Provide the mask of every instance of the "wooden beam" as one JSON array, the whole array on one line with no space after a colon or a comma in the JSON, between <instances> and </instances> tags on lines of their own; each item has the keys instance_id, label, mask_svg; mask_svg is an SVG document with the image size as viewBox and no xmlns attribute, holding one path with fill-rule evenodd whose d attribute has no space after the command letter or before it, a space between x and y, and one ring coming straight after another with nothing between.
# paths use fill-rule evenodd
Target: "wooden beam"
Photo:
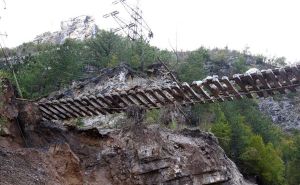
<instances>
[{"instance_id":1,"label":"wooden beam","mask_svg":"<svg viewBox=\"0 0 300 185\"><path fill-rule=\"evenodd\" d=\"M192 87L196 93L197 92L199 94L200 94L205 98L203 99L209 103L214 103L214 101L211 97L208 92L207 93L203 87L203 85L202 81L197 81L192 83Z\"/></svg>"},{"instance_id":2,"label":"wooden beam","mask_svg":"<svg viewBox=\"0 0 300 185\"><path fill-rule=\"evenodd\" d=\"M263 86L259 88L262 89L266 91L269 95L274 95L274 93L271 89L271 86L270 85L264 77L262 73L259 71L255 72L257 73L252 73L251 75L253 79L258 79L259 81L262 85Z\"/></svg>"},{"instance_id":3,"label":"wooden beam","mask_svg":"<svg viewBox=\"0 0 300 185\"><path fill-rule=\"evenodd\" d=\"M224 98L229 101L232 101L233 99L227 91L227 89L225 89L221 83L218 78L214 78L213 77L212 82L222 93L225 97L222 97L223 100Z\"/></svg>"},{"instance_id":4,"label":"wooden beam","mask_svg":"<svg viewBox=\"0 0 300 185\"><path fill-rule=\"evenodd\" d=\"M143 90L139 89L138 91L137 89L137 93L143 97L146 101L154 107L158 107L158 105L151 100L146 94Z\"/></svg>"},{"instance_id":5,"label":"wooden beam","mask_svg":"<svg viewBox=\"0 0 300 185\"><path fill-rule=\"evenodd\" d=\"M203 82L204 87L208 89L212 94L215 98L216 99L220 102L224 102L224 98L220 96L220 89L218 89L218 87L213 84L213 78L215 78L210 76L206 78Z\"/></svg>"},{"instance_id":6,"label":"wooden beam","mask_svg":"<svg viewBox=\"0 0 300 185\"><path fill-rule=\"evenodd\" d=\"M142 98L141 98L137 95L135 91L131 90L129 91L129 95L135 99L135 101L136 99L139 104L139 106L145 106L146 108L150 108L150 107L147 103L142 100Z\"/></svg>"},{"instance_id":7,"label":"wooden beam","mask_svg":"<svg viewBox=\"0 0 300 185\"><path fill-rule=\"evenodd\" d=\"M105 111L100 107L99 106L99 105L95 103L95 102L88 98L84 96L85 97L80 98L83 100L81 101L87 102L85 103L91 106L95 109L96 109L96 111L103 115L106 115Z\"/></svg>"},{"instance_id":8,"label":"wooden beam","mask_svg":"<svg viewBox=\"0 0 300 185\"><path fill-rule=\"evenodd\" d=\"M229 80L229 78L225 76L223 76L222 79L221 79L224 84L225 84L228 89L229 93L230 94L234 95L237 99L241 99L243 98L238 91L232 84Z\"/></svg>"},{"instance_id":9,"label":"wooden beam","mask_svg":"<svg viewBox=\"0 0 300 185\"><path fill-rule=\"evenodd\" d=\"M274 84L274 87L278 89L277 90L282 94L285 94L285 92L282 86L279 82L272 70L268 69L269 70L266 70L265 74L267 79Z\"/></svg>"},{"instance_id":10,"label":"wooden beam","mask_svg":"<svg viewBox=\"0 0 300 185\"><path fill-rule=\"evenodd\" d=\"M156 91L155 93L153 89L147 89L146 92L147 93L151 95L156 101L158 103L162 106L165 105L165 102L161 99L157 96L159 95L156 95Z\"/></svg>"},{"instance_id":11,"label":"wooden beam","mask_svg":"<svg viewBox=\"0 0 300 185\"><path fill-rule=\"evenodd\" d=\"M236 75L233 75L233 78L237 85L240 87L241 91L242 92L249 98L253 98L253 97L249 91L246 87L246 86L242 81L240 77L242 75L238 74L234 74Z\"/></svg>"},{"instance_id":12,"label":"wooden beam","mask_svg":"<svg viewBox=\"0 0 300 185\"><path fill-rule=\"evenodd\" d=\"M163 89L156 88L152 90L156 92L163 98L164 98L164 99L168 104L168 102L171 103L175 102L166 95L164 93L162 90Z\"/></svg>"},{"instance_id":13,"label":"wooden beam","mask_svg":"<svg viewBox=\"0 0 300 185\"><path fill-rule=\"evenodd\" d=\"M186 92L188 92L195 100L201 102L199 103L204 103L204 99L200 96L190 87L188 83L183 83L182 86Z\"/></svg>"},{"instance_id":14,"label":"wooden beam","mask_svg":"<svg viewBox=\"0 0 300 185\"><path fill-rule=\"evenodd\" d=\"M242 75L241 78L242 82L245 84L246 84L250 85L253 89L253 91L257 91L255 93L260 97L264 97L264 94L263 93L257 85L256 80L253 79L251 75L246 73L247 74Z\"/></svg>"}]
</instances>

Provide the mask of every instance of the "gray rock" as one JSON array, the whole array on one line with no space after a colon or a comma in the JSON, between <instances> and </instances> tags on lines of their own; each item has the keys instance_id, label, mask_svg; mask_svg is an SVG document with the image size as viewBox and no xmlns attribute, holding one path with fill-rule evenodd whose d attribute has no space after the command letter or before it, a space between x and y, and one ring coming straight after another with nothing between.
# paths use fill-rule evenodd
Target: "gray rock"
<instances>
[{"instance_id":1,"label":"gray rock","mask_svg":"<svg viewBox=\"0 0 300 185\"><path fill-rule=\"evenodd\" d=\"M285 130L288 131L295 129L300 130L300 100L299 89L297 90L299 91L291 96L284 96L277 98L276 99L272 97L264 99L260 99L258 103L259 105L259 109L264 113L271 118L273 122Z\"/></svg>"},{"instance_id":2,"label":"gray rock","mask_svg":"<svg viewBox=\"0 0 300 185\"><path fill-rule=\"evenodd\" d=\"M56 138L61 138L61 133L66 140L72 151L80 160L80 170L82 173L85 184L91 184L97 178L99 174L106 174L105 176L101 175L101 178L107 178L107 184L165 184L176 185L187 184L192 185L196 184L203 185L217 184L224 185L250 185L251 183L246 182L236 166L225 154L224 150L219 146L215 137L210 133L195 130L186 129L177 131L173 131L163 128L158 125L127 127L109 132L105 137L98 137L89 129L72 129L66 132L58 132L50 127L48 131L50 137L42 133L40 129L31 132L32 137L40 138L36 144L33 139L32 146L45 146L57 141ZM101 131L101 129L94 129L94 131ZM38 143L44 140L45 143Z\"/></svg>"},{"instance_id":3,"label":"gray rock","mask_svg":"<svg viewBox=\"0 0 300 185\"><path fill-rule=\"evenodd\" d=\"M61 29L62 30L51 33L52 32L46 32L40 35L36 36L33 42L36 43L47 43L60 44L64 43L65 40L69 38L72 39L82 40L95 37L98 31L98 28L95 23L95 19L93 17L84 15L78 17L72 18L66 21L62 21L61 24Z\"/></svg>"}]
</instances>

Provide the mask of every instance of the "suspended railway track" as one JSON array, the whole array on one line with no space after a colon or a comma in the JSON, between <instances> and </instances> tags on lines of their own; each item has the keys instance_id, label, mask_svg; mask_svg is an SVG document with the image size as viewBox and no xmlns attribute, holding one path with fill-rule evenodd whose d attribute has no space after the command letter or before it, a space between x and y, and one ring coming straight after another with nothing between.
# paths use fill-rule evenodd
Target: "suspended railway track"
<instances>
[{"instance_id":1,"label":"suspended railway track","mask_svg":"<svg viewBox=\"0 0 300 185\"><path fill-rule=\"evenodd\" d=\"M43 115L43 119L48 120L65 120L73 118L103 115L118 113L126 111L131 106L140 106L146 109L155 109L163 107L167 105L177 104L186 105L199 103L202 104L228 101L239 100L246 98L261 97L265 97L272 96L277 93L284 94L290 92L296 92L297 87L300 86L300 65L296 65L280 68L257 71L252 73L236 74L229 78L225 76L221 77L215 76L210 76L201 81L195 81L191 84L185 83L168 86L164 86L155 88L143 88L132 90L117 91L107 94L92 94L74 98L67 98L40 102L36 102Z\"/></svg>"}]
</instances>

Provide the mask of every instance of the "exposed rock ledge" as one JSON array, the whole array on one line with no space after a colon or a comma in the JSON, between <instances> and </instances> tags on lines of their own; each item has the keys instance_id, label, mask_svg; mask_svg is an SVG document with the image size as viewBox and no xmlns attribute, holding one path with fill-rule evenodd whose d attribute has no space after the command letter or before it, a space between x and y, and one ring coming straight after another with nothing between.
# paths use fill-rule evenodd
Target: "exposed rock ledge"
<instances>
[{"instance_id":1,"label":"exposed rock ledge","mask_svg":"<svg viewBox=\"0 0 300 185\"><path fill-rule=\"evenodd\" d=\"M157 125L145 126L129 126L120 130L99 130L95 128L87 129L79 129L72 127L65 127L49 122L42 122L36 126L33 130L27 130L27 136L26 140L29 148L19 148L14 150L6 148L0 148L0 175L1 177L0 184L104 184L108 185L123 184L202 184L242 185L247 184L233 162L227 158L223 151L219 146L213 135L197 130L191 130L185 129L181 131L174 132L161 128Z\"/></svg>"},{"instance_id":2,"label":"exposed rock ledge","mask_svg":"<svg viewBox=\"0 0 300 185\"><path fill-rule=\"evenodd\" d=\"M195 130L186 129L179 131L170 131L157 125L133 124L129 119L118 123L124 125L122 129L109 129L87 128L83 129L58 123L40 121L39 111L33 103L24 103L16 99L12 86L6 81L2 81L2 93L0 93L0 116L6 121L0 124L0 185L55 184L69 185L96 184L114 185L125 184L176 184L180 185L185 184L190 185L194 184L205 185L213 184L226 185L245 185L250 184L245 181L234 163L228 158L218 144L217 140L212 134Z\"/></svg>"},{"instance_id":3,"label":"exposed rock ledge","mask_svg":"<svg viewBox=\"0 0 300 185\"><path fill-rule=\"evenodd\" d=\"M72 18L66 21L62 21L60 26L61 30L60 31L52 32L46 32L35 37L34 41L32 42L37 43L46 43L59 44L63 44L65 40L69 38L72 39L82 40L95 37L98 31L98 28L95 23L95 19L94 18L90 16L83 15L73 18Z\"/></svg>"},{"instance_id":4,"label":"exposed rock ledge","mask_svg":"<svg viewBox=\"0 0 300 185\"><path fill-rule=\"evenodd\" d=\"M298 92L290 95L285 95L279 98L275 98L271 97L265 99L261 99L258 103L259 104L259 108L265 115L270 117L275 124L282 128L286 131L300 130L300 97L299 93L300 88L297 89Z\"/></svg>"}]
</instances>

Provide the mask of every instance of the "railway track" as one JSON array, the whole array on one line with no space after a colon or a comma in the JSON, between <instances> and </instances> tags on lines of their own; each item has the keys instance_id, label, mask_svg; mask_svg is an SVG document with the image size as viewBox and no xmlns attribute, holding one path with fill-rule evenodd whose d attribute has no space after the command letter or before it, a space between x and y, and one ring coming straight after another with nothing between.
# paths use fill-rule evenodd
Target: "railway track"
<instances>
[{"instance_id":1,"label":"railway track","mask_svg":"<svg viewBox=\"0 0 300 185\"><path fill-rule=\"evenodd\" d=\"M119 91L106 94L94 94L73 98L58 99L49 101L36 102L43 115L43 119L48 120L65 120L73 118L103 115L118 113L126 111L131 106L140 106L146 109L155 109L174 104L189 105L198 103L202 104L238 100L246 98L261 97L268 97L278 93L283 94L297 91L297 87L300 86L300 65L294 65L281 68L262 70L258 70L251 73L240 74L236 74L229 78L225 76L221 77L215 76L210 76L201 81L195 81L191 84L185 83L162 87Z\"/></svg>"}]
</instances>

